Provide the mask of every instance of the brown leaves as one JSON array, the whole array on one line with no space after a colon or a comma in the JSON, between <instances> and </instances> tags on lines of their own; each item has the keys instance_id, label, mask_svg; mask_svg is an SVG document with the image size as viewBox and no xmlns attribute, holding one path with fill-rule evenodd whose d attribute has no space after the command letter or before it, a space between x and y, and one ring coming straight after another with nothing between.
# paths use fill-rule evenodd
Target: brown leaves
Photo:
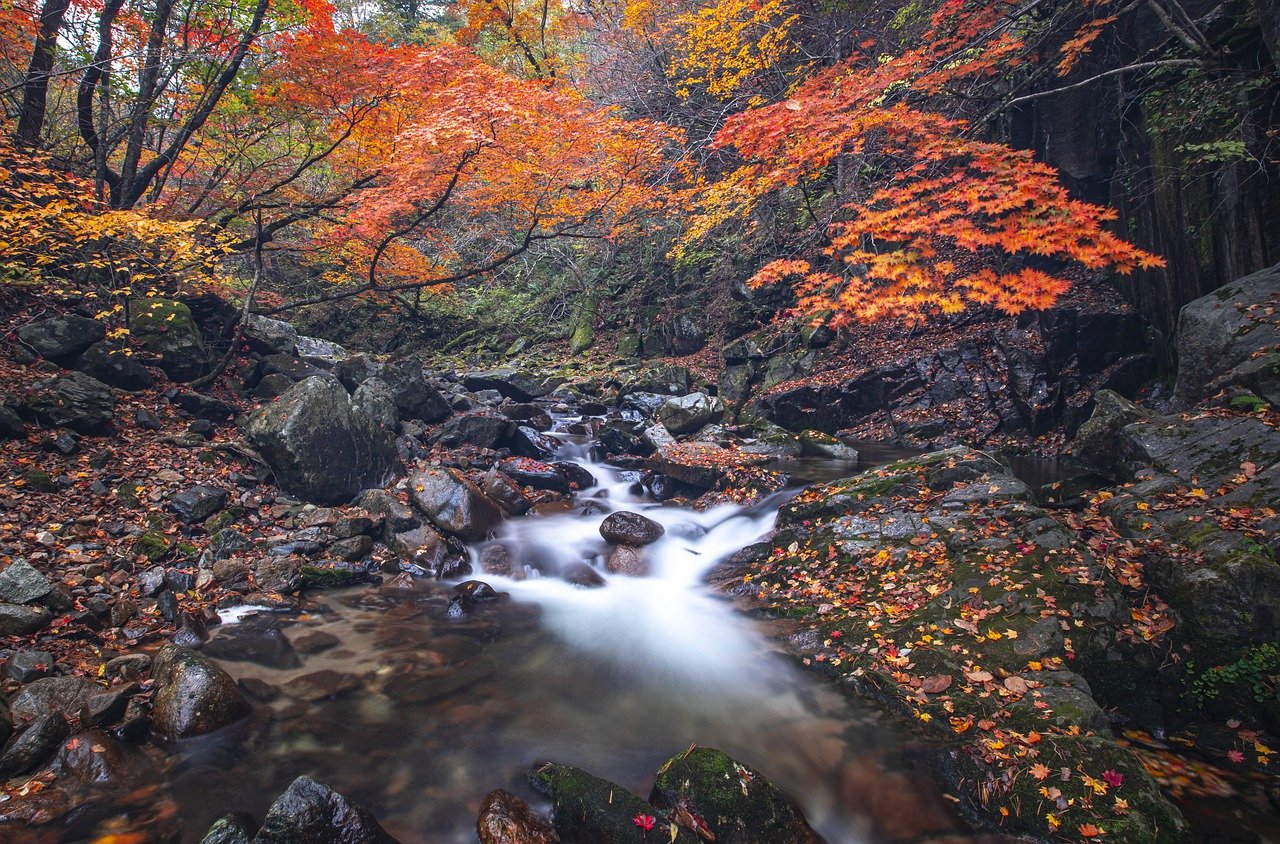
<instances>
[{"instance_id":1,"label":"brown leaves","mask_svg":"<svg viewBox=\"0 0 1280 844\"><path fill-rule=\"evenodd\" d=\"M945 691L951 687L954 678L948 674L940 674L926 678L921 685L921 689L928 694L939 694Z\"/></svg>"}]
</instances>

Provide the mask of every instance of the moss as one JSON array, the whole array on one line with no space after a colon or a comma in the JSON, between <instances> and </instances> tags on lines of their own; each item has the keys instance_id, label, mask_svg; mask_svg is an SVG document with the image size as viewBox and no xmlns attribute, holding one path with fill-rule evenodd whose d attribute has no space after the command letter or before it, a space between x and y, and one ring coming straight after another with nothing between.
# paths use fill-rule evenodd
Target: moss
<instances>
[{"instance_id":1,"label":"moss","mask_svg":"<svg viewBox=\"0 0 1280 844\"><path fill-rule=\"evenodd\" d=\"M133 548L135 554L144 555L151 563L159 562L168 555L171 547L169 540L161 533L154 531L150 531L141 535L135 540Z\"/></svg>"},{"instance_id":2,"label":"moss","mask_svg":"<svg viewBox=\"0 0 1280 844\"><path fill-rule=\"evenodd\" d=\"M117 497L119 501L129 507L136 507L140 505L139 491L140 487L132 481L125 481L117 486L116 491Z\"/></svg>"},{"instance_id":3,"label":"moss","mask_svg":"<svg viewBox=\"0 0 1280 844\"><path fill-rule=\"evenodd\" d=\"M206 520L203 526L208 533L212 535L223 529L239 522L248 513L242 508L235 507L226 509L218 513Z\"/></svg>"},{"instance_id":4,"label":"moss","mask_svg":"<svg viewBox=\"0 0 1280 844\"><path fill-rule=\"evenodd\" d=\"M570 766L547 763L537 767L529 776L531 785L553 801L553 822L557 832L565 842L608 842L612 844L651 844L656 840L678 844L697 844L699 838L677 826L677 836L672 840L667 829L656 835L647 835L632 819L639 815L655 817L656 824L666 827L668 823L654 807L622 787Z\"/></svg>"},{"instance_id":5,"label":"moss","mask_svg":"<svg viewBox=\"0 0 1280 844\"><path fill-rule=\"evenodd\" d=\"M304 564L301 568L301 574L304 587L315 589L336 589L356 584L366 579L366 573L357 566L343 563L331 563L327 564Z\"/></svg>"},{"instance_id":6,"label":"moss","mask_svg":"<svg viewBox=\"0 0 1280 844\"><path fill-rule=\"evenodd\" d=\"M26 471L23 476L28 490L37 492L48 493L56 492L57 487L53 480L49 474L41 470L32 468Z\"/></svg>"}]
</instances>

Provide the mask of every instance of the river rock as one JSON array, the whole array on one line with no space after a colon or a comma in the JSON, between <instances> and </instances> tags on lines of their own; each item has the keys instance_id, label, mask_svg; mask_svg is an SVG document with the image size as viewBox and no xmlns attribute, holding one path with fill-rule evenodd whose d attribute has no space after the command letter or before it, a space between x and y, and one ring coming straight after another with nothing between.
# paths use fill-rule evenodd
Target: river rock
<instances>
[{"instance_id":1,"label":"river rock","mask_svg":"<svg viewBox=\"0 0 1280 844\"><path fill-rule=\"evenodd\" d=\"M560 379L547 379L525 370L507 368L465 375L463 382L467 389L472 391L495 390L505 397L517 402L529 402L548 395L561 383Z\"/></svg>"},{"instance_id":2,"label":"river rock","mask_svg":"<svg viewBox=\"0 0 1280 844\"><path fill-rule=\"evenodd\" d=\"M829 459L856 462L859 458L859 452L830 435L819 431L804 431L799 436L803 454Z\"/></svg>"},{"instance_id":3,"label":"river rock","mask_svg":"<svg viewBox=\"0 0 1280 844\"><path fill-rule=\"evenodd\" d=\"M1256 352L1280 344L1280 265L1234 281L1184 306L1180 314L1177 332L1177 349L1179 365L1174 393L1176 401L1183 407L1191 407L1204 397L1206 386L1219 376L1252 357Z\"/></svg>"},{"instance_id":4,"label":"river rock","mask_svg":"<svg viewBox=\"0 0 1280 844\"><path fill-rule=\"evenodd\" d=\"M479 541L500 523L502 516L496 505L489 501L475 484L454 469L428 468L411 477L411 497L415 507L441 529L466 541Z\"/></svg>"},{"instance_id":5,"label":"river rock","mask_svg":"<svg viewBox=\"0 0 1280 844\"><path fill-rule=\"evenodd\" d=\"M628 545L619 545L610 552L606 562L606 568L612 573L635 577L644 577L650 573L650 568L641 549Z\"/></svg>"},{"instance_id":6,"label":"river rock","mask_svg":"<svg viewBox=\"0 0 1280 844\"><path fill-rule=\"evenodd\" d=\"M525 514L531 508L532 503L524 493L523 488L508 475L494 467L486 474L483 483L483 489L487 497L496 502L505 514L509 516L519 516Z\"/></svg>"},{"instance_id":7,"label":"river rock","mask_svg":"<svg viewBox=\"0 0 1280 844\"><path fill-rule=\"evenodd\" d=\"M39 571L24 560L14 560L0 574L0 601L16 604L27 604L45 597L53 587L50 581Z\"/></svg>"},{"instance_id":8,"label":"river rock","mask_svg":"<svg viewBox=\"0 0 1280 844\"><path fill-rule=\"evenodd\" d=\"M259 828L255 820L245 812L234 812L223 816L214 822L201 840L200 844L251 844Z\"/></svg>"},{"instance_id":9,"label":"river rock","mask_svg":"<svg viewBox=\"0 0 1280 844\"><path fill-rule=\"evenodd\" d=\"M309 777L301 776L271 805L255 838L253 844L396 844L396 840L385 831L367 809Z\"/></svg>"},{"instance_id":10,"label":"river rock","mask_svg":"<svg viewBox=\"0 0 1280 844\"><path fill-rule=\"evenodd\" d=\"M385 535L389 536L416 528L421 523L410 506L402 502L392 494L382 489L369 489L362 492L355 500L355 505L371 513L383 517Z\"/></svg>"},{"instance_id":11,"label":"river rock","mask_svg":"<svg viewBox=\"0 0 1280 844\"><path fill-rule=\"evenodd\" d=\"M651 544L663 536L665 531L662 525L640 514L627 511L618 511L607 516L598 529L605 540L619 545L640 546Z\"/></svg>"},{"instance_id":12,"label":"river rock","mask_svg":"<svg viewBox=\"0 0 1280 844\"><path fill-rule=\"evenodd\" d=\"M61 363L70 360L105 338L106 329L104 324L96 320L73 314L66 314L47 318L20 327L17 331L18 340L43 357Z\"/></svg>"},{"instance_id":13,"label":"river rock","mask_svg":"<svg viewBox=\"0 0 1280 844\"><path fill-rule=\"evenodd\" d=\"M0 778L10 778L30 771L54 753L58 746L69 734L69 726L60 711L49 711L41 715L22 732L9 741L0 757Z\"/></svg>"},{"instance_id":14,"label":"river rock","mask_svg":"<svg viewBox=\"0 0 1280 844\"><path fill-rule=\"evenodd\" d=\"M657 415L659 421L673 434L677 435L695 432L707 424L717 422L724 416L724 405L718 398L709 396L704 393L693 393L682 397L668 399L658 408Z\"/></svg>"},{"instance_id":15,"label":"river rock","mask_svg":"<svg viewBox=\"0 0 1280 844\"><path fill-rule=\"evenodd\" d=\"M25 684L52 674L54 669L54 656L51 652L27 650L17 652L10 656L5 667L6 674L17 682Z\"/></svg>"},{"instance_id":16,"label":"river rock","mask_svg":"<svg viewBox=\"0 0 1280 844\"><path fill-rule=\"evenodd\" d=\"M511 438L514 451L519 455L535 459L545 459L554 455L559 447L559 442L554 438L541 433L530 425L521 425L516 427L514 433Z\"/></svg>"},{"instance_id":17,"label":"river rock","mask_svg":"<svg viewBox=\"0 0 1280 844\"><path fill-rule=\"evenodd\" d=\"M352 405L351 398L335 379L315 377L299 382L276 401L254 413L248 427L248 438L261 452L284 489L308 500L326 504L345 503L367 488L381 486L394 474L397 464L393 434L379 426L376 420Z\"/></svg>"},{"instance_id":18,"label":"river rock","mask_svg":"<svg viewBox=\"0 0 1280 844\"><path fill-rule=\"evenodd\" d=\"M528 457L512 457L499 462L499 469L519 484L537 489L566 493L570 491L569 481L557 467Z\"/></svg>"},{"instance_id":19,"label":"river rock","mask_svg":"<svg viewBox=\"0 0 1280 844\"><path fill-rule=\"evenodd\" d=\"M560 838L553 827L535 814L523 800L503 790L495 790L486 796L481 806L477 824L477 831L481 844L559 844Z\"/></svg>"},{"instance_id":20,"label":"river rock","mask_svg":"<svg viewBox=\"0 0 1280 844\"><path fill-rule=\"evenodd\" d=\"M94 378L79 372L72 372L66 375L36 382L27 401L27 407L40 423L54 427L65 427L82 434L90 435L101 433L111 424L115 407L115 399L109 386Z\"/></svg>"},{"instance_id":21,"label":"river rock","mask_svg":"<svg viewBox=\"0 0 1280 844\"><path fill-rule=\"evenodd\" d=\"M677 827L675 837L671 837L669 826L658 821L659 812L652 806L620 786L592 775L575 767L548 763L538 766L530 775L530 782L534 788L552 800L553 826L564 842L607 842L611 844L653 844L656 840L666 844L698 844L700 838L685 829ZM633 820L638 817L655 819L654 829L647 832Z\"/></svg>"},{"instance_id":22,"label":"river rock","mask_svg":"<svg viewBox=\"0 0 1280 844\"><path fill-rule=\"evenodd\" d=\"M52 620L52 615L49 610L43 607L0 603L0 637L29 635L44 629Z\"/></svg>"},{"instance_id":23,"label":"river rock","mask_svg":"<svg viewBox=\"0 0 1280 844\"><path fill-rule=\"evenodd\" d=\"M103 687L85 678L66 676L39 679L25 685L11 700L10 707L13 717L21 721L29 721L55 710L69 714L77 714L90 696L103 691Z\"/></svg>"},{"instance_id":24,"label":"river rock","mask_svg":"<svg viewBox=\"0 0 1280 844\"><path fill-rule=\"evenodd\" d=\"M401 419L409 420L416 419L426 423L437 422L449 416L451 411L447 403L436 388L429 382L420 362L413 359L403 359L386 364L382 369L380 377L391 389Z\"/></svg>"},{"instance_id":25,"label":"river rock","mask_svg":"<svg viewBox=\"0 0 1280 844\"><path fill-rule=\"evenodd\" d=\"M150 371L136 358L129 354L130 350L125 347L112 342L104 341L93 345L77 358L71 367L112 387L132 392L148 389L154 385L154 379Z\"/></svg>"},{"instance_id":26,"label":"river rock","mask_svg":"<svg viewBox=\"0 0 1280 844\"><path fill-rule=\"evenodd\" d=\"M494 449L505 443L515 428L514 424L504 417L485 413L466 413L455 416L442 425L435 435L434 441L444 446L453 448L465 444L473 445L479 448Z\"/></svg>"},{"instance_id":27,"label":"river rock","mask_svg":"<svg viewBox=\"0 0 1280 844\"><path fill-rule=\"evenodd\" d=\"M133 303L131 311L131 336L147 351L159 356L161 368L171 380L179 382L193 381L205 374L210 366L210 356L188 306L175 301L160 299L149 299Z\"/></svg>"},{"instance_id":28,"label":"river rock","mask_svg":"<svg viewBox=\"0 0 1280 844\"><path fill-rule=\"evenodd\" d=\"M175 645L167 645L157 655L152 666L156 687L152 715L156 729L172 738L182 738L208 733L228 725L248 715L251 710L232 678L223 670L201 655Z\"/></svg>"},{"instance_id":29,"label":"river rock","mask_svg":"<svg viewBox=\"0 0 1280 844\"><path fill-rule=\"evenodd\" d=\"M799 808L759 772L712 748L694 747L667 761L659 771L649 801L655 808L679 814L680 810L695 820L693 824L710 832L718 844L821 844L821 840L809 826Z\"/></svg>"},{"instance_id":30,"label":"river rock","mask_svg":"<svg viewBox=\"0 0 1280 844\"><path fill-rule=\"evenodd\" d=\"M169 506L184 524L200 524L224 508L229 497L226 491L205 485L198 485L182 491L170 499Z\"/></svg>"},{"instance_id":31,"label":"river rock","mask_svg":"<svg viewBox=\"0 0 1280 844\"><path fill-rule=\"evenodd\" d=\"M576 562L565 566L560 573L561 578L573 585L582 589L592 589L605 587L606 583L604 579L596 569L584 562Z\"/></svg>"}]
</instances>

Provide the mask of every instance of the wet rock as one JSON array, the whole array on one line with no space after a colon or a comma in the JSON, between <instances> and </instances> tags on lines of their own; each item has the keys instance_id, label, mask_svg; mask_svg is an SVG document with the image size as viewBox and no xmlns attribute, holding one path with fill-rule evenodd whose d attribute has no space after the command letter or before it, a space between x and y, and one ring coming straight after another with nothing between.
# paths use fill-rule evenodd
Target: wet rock
<instances>
[{"instance_id":1,"label":"wet rock","mask_svg":"<svg viewBox=\"0 0 1280 844\"><path fill-rule=\"evenodd\" d=\"M9 778L31 771L52 755L70 731L62 712L50 711L41 715L22 732L9 741L0 757L0 778Z\"/></svg>"},{"instance_id":2,"label":"wet rock","mask_svg":"<svg viewBox=\"0 0 1280 844\"><path fill-rule=\"evenodd\" d=\"M393 549L412 564L413 569L400 569L412 571L423 577L447 577L458 571L467 560L465 549L455 540L451 541L428 524L415 529L395 535L390 543Z\"/></svg>"},{"instance_id":3,"label":"wet rock","mask_svg":"<svg viewBox=\"0 0 1280 844\"><path fill-rule=\"evenodd\" d=\"M328 546L326 553L335 558L348 562L354 562L362 560L372 552L374 545L373 539L365 534L344 539L337 540Z\"/></svg>"},{"instance_id":4,"label":"wet rock","mask_svg":"<svg viewBox=\"0 0 1280 844\"><path fill-rule=\"evenodd\" d=\"M340 645L341 641L336 635L320 630L313 630L294 636L290 640L295 651L309 655L324 652Z\"/></svg>"},{"instance_id":5,"label":"wet rock","mask_svg":"<svg viewBox=\"0 0 1280 844\"><path fill-rule=\"evenodd\" d=\"M703 393L693 393L682 397L668 399L658 408L657 417L660 423L671 433L677 435L695 432L707 424L720 421L724 414L724 405L718 398L709 396Z\"/></svg>"},{"instance_id":6,"label":"wet rock","mask_svg":"<svg viewBox=\"0 0 1280 844\"><path fill-rule=\"evenodd\" d=\"M641 549L627 545L619 545L610 552L606 562L606 568L612 573L636 577L648 576L650 568Z\"/></svg>"},{"instance_id":7,"label":"wet rock","mask_svg":"<svg viewBox=\"0 0 1280 844\"><path fill-rule=\"evenodd\" d=\"M665 531L662 525L640 514L626 511L611 513L601 524L599 530L605 540L619 545L640 546L651 544L663 536Z\"/></svg>"},{"instance_id":8,"label":"wet rock","mask_svg":"<svg viewBox=\"0 0 1280 844\"><path fill-rule=\"evenodd\" d=\"M188 306L171 300L151 299L137 302L132 309L131 336L147 351L159 356L161 368L170 379L177 382L190 382L207 373L210 363L210 356Z\"/></svg>"},{"instance_id":9,"label":"wet rock","mask_svg":"<svg viewBox=\"0 0 1280 844\"><path fill-rule=\"evenodd\" d=\"M355 505L369 512L382 517L385 521L385 531L388 536L415 529L420 525L420 521L410 506L402 502L392 494L382 489L369 489L362 492L355 500Z\"/></svg>"},{"instance_id":10,"label":"wet rock","mask_svg":"<svg viewBox=\"0 0 1280 844\"><path fill-rule=\"evenodd\" d=\"M517 402L529 402L550 394L560 383L559 379L546 379L528 371L510 368L493 370L488 372L469 374L464 377L463 382L467 389L472 391L495 390L505 397Z\"/></svg>"},{"instance_id":11,"label":"wet rock","mask_svg":"<svg viewBox=\"0 0 1280 844\"><path fill-rule=\"evenodd\" d=\"M57 427L65 427L82 434L91 435L101 433L112 423L115 406L115 400L109 387L96 379L79 372L73 372L66 375L36 382L31 395L27 401L27 407L41 424Z\"/></svg>"},{"instance_id":12,"label":"wet rock","mask_svg":"<svg viewBox=\"0 0 1280 844\"><path fill-rule=\"evenodd\" d=\"M507 516L519 516L528 512L532 503L524 493L522 488L511 477L495 468L489 471L485 476L483 484L483 489L486 496L497 504Z\"/></svg>"},{"instance_id":13,"label":"wet rock","mask_svg":"<svg viewBox=\"0 0 1280 844\"><path fill-rule=\"evenodd\" d=\"M275 402L264 407L253 415L248 428L248 438L261 452L283 488L296 495L320 503L345 503L367 488L381 486L395 473L397 462L393 436L368 415L352 406L351 399L339 383L327 378L310 378L298 383Z\"/></svg>"},{"instance_id":14,"label":"wet rock","mask_svg":"<svg viewBox=\"0 0 1280 844\"><path fill-rule=\"evenodd\" d=\"M292 697L309 702L335 699L359 689L362 685L359 676L329 669L324 669L297 677L285 684L285 692Z\"/></svg>"},{"instance_id":15,"label":"wet rock","mask_svg":"<svg viewBox=\"0 0 1280 844\"><path fill-rule=\"evenodd\" d=\"M134 680L141 679L149 673L152 661L150 654L138 653L134 654L126 654L109 660L106 664L106 674L110 677L118 677L125 680Z\"/></svg>"},{"instance_id":16,"label":"wet rock","mask_svg":"<svg viewBox=\"0 0 1280 844\"><path fill-rule=\"evenodd\" d=\"M1117 479L1120 458L1120 432L1127 425L1150 418L1150 414L1138 405L1109 390L1100 390L1094 395L1095 409L1089 420L1082 425L1070 445L1070 451L1083 465L1107 478Z\"/></svg>"},{"instance_id":17,"label":"wet rock","mask_svg":"<svg viewBox=\"0 0 1280 844\"><path fill-rule=\"evenodd\" d=\"M360 563L337 560L319 560L301 565L301 580L303 588L314 589L328 589L341 588L367 581L369 577L369 569Z\"/></svg>"},{"instance_id":18,"label":"wet rock","mask_svg":"<svg viewBox=\"0 0 1280 844\"><path fill-rule=\"evenodd\" d=\"M612 844L652 844L652 837L666 844L698 844L698 836L679 827L673 840L666 829L656 836L642 829L633 819L639 817L655 817L659 814L655 808L620 786L573 767L547 763L537 767L530 775L530 782L534 788L552 800L553 825L562 840L571 844L585 844L589 842L608 842Z\"/></svg>"},{"instance_id":19,"label":"wet rock","mask_svg":"<svg viewBox=\"0 0 1280 844\"><path fill-rule=\"evenodd\" d=\"M559 844L560 838L553 827L535 814L526 803L508 792L501 790L495 790L486 796L482 803L477 823L477 831L481 844Z\"/></svg>"},{"instance_id":20,"label":"wet rock","mask_svg":"<svg viewBox=\"0 0 1280 844\"><path fill-rule=\"evenodd\" d=\"M93 345L77 358L71 367L112 387L132 392L148 389L154 385L154 379L150 371L138 360L125 352L125 347L109 342L101 342Z\"/></svg>"},{"instance_id":21,"label":"wet rock","mask_svg":"<svg viewBox=\"0 0 1280 844\"><path fill-rule=\"evenodd\" d=\"M172 645L167 645L157 654L153 666L153 675L156 683L153 704L153 719L156 729L172 738L181 738L209 733L248 716L250 709L231 676L200 654Z\"/></svg>"},{"instance_id":22,"label":"wet rock","mask_svg":"<svg viewBox=\"0 0 1280 844\"><path fill-rule=\"evenodd\" d=\"M559 442L553 438L543 434L532 427L525 425L517 426L511 438L513 449L517 454L527 457L541 460L553 456L559 447Z\"/></svg>"},{"instance_id":23,"label":"wet rock","mask_svg":"<svg viewBox=\"0 0 1280 844\"><path fill-rule=\"evenodd\" d=\"M235 812L223 816L214 822L201 840L200 844L251 844L259 828L252 816L243 812Z\"/></svg>"},{"instance_id":24,"label":"wet rock","mask_svg":"<svg viewBox=\"0 0 1280 844\"><path fill-rule=\"evenodd\" d=\"M367 809L308 777L297 778L268 810L261 828L253 840L255 844L370 844L397 844L394 840L378 823Z\"/></svg>"},{"instance_id":25,"label":"wet rock","mask_svg":"<svg viewBox=\"0 0 1280 844\"><path fill-rule=\"evenodd\" d=\"M105 338L106 330L104 323L74 314L46 318L20 327L17 331L19 341L43 357L60 363L70 360Z\"/></svg>"},{"instance_id":26,"label":"wet rock","mask_svg":"<svg viewBox=\"0 0 1280 844\"><path fill-rule=\"evenodd\" d=\"M493 449L506 442L515 427L512 422L504 417L482 413L468 413L455 416L442 425L434 437L435 442L451 448L466 444L474 445L478 448Z\"/></svg>"},{"instance_id":27,"label":"wet rock","mask_svg":"<svg viewBox=\"0 0 1280 844\"><path fill-rule=\"evenodd\" d=\"M608 453L616 455L621 454L639 454L641 449L640 440L629 432L617 427L609 427L600 436L600 443Z\"/></svg>"},{"instance_id":28,"label":"wet rock","mask_svg":"<svg viewBox=\"0 0 1280 844\"><path fill-rule=\"evenodd\" d=\"M81 789L93 789L97 791L109 791L144 785L149 774L153 773L153 766L142 753L128 750L103 731L96 729L87 729L64 741L58 749L50 769L62 784L73 784Z\"/></svg>"},{"instance_id":29,"label":"wet rock","mask_svg":"<svg viewBox=\"0 0 1280 844\"><path fill-rule=\"evenodd\" d=\"M536 489L565 493L570 491L569 481L557 467L528 457L512 457L499 462L499 469L514 480L518 484Z\"/></svg>"},{"instance_id":30,"label":"wet rock","mask_svg":"<svg viewBox=\"0 0 1280 844\"><path fill-rule=\"evenodd\" d=\"M250 313L245 320L242 327L242 336L252 351L265 355L281 354L286 355L293 355L296 350L298 334L295 328L288 322Z\"/></svg>"},{"instance_id":31,"label":"wet rock","mask_svg":"<svg viewBox=\"0 0 1280 844\"><path fill-rule=\"evenodd\" d=\"M52 674L54 669L54 657L51 653L44 651L20 651L10 656L5 668L7 675L18 682L25 684Z\"/></svg>"},{"instance_id":32,"label":"wet rock","mask_svg":"<svg viewBox=\"0 0 1280 844\"><path fill-rule=\"evenodd\" d=\"M15 560L0 573L0 601L15 604L27 604L45 597L51 591L52 585L44 575L24 560Z\"/></svg>"},{"instance_id":33,"label":"wet rock","mask_svg":"<svg viewBox=\"0 0 1280 844\"><path fill-rule=\"evenodd\" d=\"M717 844L820 844L821 840L809 826L799 808L760 773L711 748L695 747L667 761L660 770L650 796L650 803L655 807L672 813L676 820L704 828L712 834Z\"/></svg>"},{"instance_id":34,"label":"wet rock","mask_svg":"<svg viewBox=\"0 0 1280 844\"><path fill-rule=\"evenodd\" d=\"M572 490L584 490L596 486L597 480L591 472L576 462L566 461L551 463L568 481Z\"/></svg>"},{"instance_id":35,"label":"wet rock","mask_svg":"<svg viewBox=\"0 0 1280 844\"><path fill-rule=\"evenodd\" d=\"M830 435L817 431L804 431L799 437L803 453L808 455L851 462L856 462L859 458L859 452Z\"/></svg>"},{"instance_id":36,"label":"wet rock","mask_svg":"<svg viewBox=\"0 0 1280 844\"><path fill-rule=\"evenodd\" d=\"M439 392L428 380L420 362L410 359L403 359L386 365L379 376L391 389L400 418L407 420L416 419L428 423L438 422L450 415L450 408Z\"/></svg>"},{"instance_id":37,"label":"wet rock","mask_svg":"<svg viewBox=\"0 0 1280 844\"><path fill-rule=\"evenodd\" d=\"M1219 376L1253 356L1255 352L1280 344L1280 320L1275 316L1274 307L1280 299L1280 267L1273 267L1230 283L1183 307L1178 320L1177 347L1179 366L1175 388L1175 401L1187 408L1204 398L1206 386Z\"/></svg>"},{"instance_id":38,"label":"wet rock","mask_svg":"<svg viewBox=\"0 0 1280 844\"><path fill-rule=\"evenodd\" d=\"M182 491L170 499L169 506L184 524L200 524L224 508L228 499L227 491L205 485L198 485Z\"/></svg>"},{"instance_id":39,"label":"wet rock","mask_svg":"<svg viewBox=\"0 0 1280 844\"><path fill-rule=\"evenodd\" d=\"M245 620L238 624L225 626L204 646L204 653L211 658L227 661L242 661L278 669L297 668L301 662L290 643L281 630L279 620L269 615L259 615Z\"/></svg>"},{"instance_id":40,"label":"wet rock","mask_svg":"<svg viewBox=\"0 0 1280 844\"><path fill-rule=\"evenodd\" d=\"M79 721L82 728L86 728L111 725L123 718L133 695L140 690L139 686L131 683L123 686L94 694L89 696L79 712Z\"/></svg>"},{"instance_id":41,"label":"wet rock","mask_svg":"<svg viewBox=\"0 0 1280 844\"><path fill-rule=\"evenodd\" d=\"M52 620L52 615L49 610L43 607L0 603L0 637L9 636L23 636L38 632L47 626Z\"/></svg>"},{"instance_id":42,"label":"wet rock","mask_svg":"<svg viewBox=\"0 0 1280 844\"><path fill-rule=\"evenodd\" d=\"M497 507L487 499L478 487L455 470L436 468L428 468L411 477L411 496L415 507L441 529L466 541L479 541L500 523L502 517Z\"/></svg>"},{"instance_id":43,"label":"wet rock","mask_svg":"<svg viewBox=\"0 0 1280 844\"><path fill-rule=\"evenodd\" d=\"M508 418L540 432L550 430L554 424L550 415L539 405L528 403L516 403L501 407L500 411Z\"/></svg>"},{"instance_id":44,"label":"wet rock","mask_svg":"<svg viewBox=\"0 0 1280 844\"><path fill-rule=\"evenodd\" d=\"M587 589L601 588L606 585L605 581L598 571L588 564L579 562L571 564L565 567L561 572L562 579L577 587Z\"/></svg>"}]
</instances>

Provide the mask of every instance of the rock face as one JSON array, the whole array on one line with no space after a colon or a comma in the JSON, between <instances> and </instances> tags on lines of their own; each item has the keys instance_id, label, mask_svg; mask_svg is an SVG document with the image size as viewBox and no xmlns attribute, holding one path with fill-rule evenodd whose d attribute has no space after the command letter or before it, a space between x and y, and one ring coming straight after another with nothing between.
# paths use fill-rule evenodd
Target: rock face
<instances>
[{"instance_id":1,"label":"rock face","mask_svg":"<svg viewBox=\"0 0 1280 844\"><path fill-rule=\"evenodd\" d=\"M150 299L134 303L132 311L131 334L148 351L159 356L161 368L170 379L180 382L190 382L205 374L210 364L210 356L188 306L178 302L160 299Z\"/></svg>"},{"instance_id":2,"label":"rock face","mask_svg":"<svg viewBox=\"0 0 1280 844\"><path fill-rule=\"evenodd\" d=\"M724 404L717 398L701 393L693 393L682 397L667 400L657 410L658 420L673 434L677 435L695 432L707 424L718 422L724 415Z\"/></svg>"},{"instance_id":3,"label":"rock face","mask_svg":"<svg viewBox=\"0 0 1280 844\"><path fill-rule=\"evenodd\" d=\"M366 488L382 486L394 473L398 464L393 436L368 414L356 408L340 383L330 378L313 377L298 383L276 401L255 413L248 427L248 438L262 453L284 489L307 500L325 504L346 503Z\"/></svg>"},{"instance_id":4,"label":"rock face","mask_svg":"<svg viewBox=\"0 0 1280 844\"><path fill-rule=\"evenodd\" d=\"M96 379L79 372L73 372L67 375L37 382L27 402L28 408L38 421L49 426L65 427L82 434L91 435L101 433L111 424L115 407L115 400L109 387Z\"/></svg>"},{"instance_id":5,"label":"rock face","mask_svg":"<svg viewBox=\"0 0 1280 844\"><path fill-rule=\"evenodd\" d=\"M153 676L156 682L156 691L153 703L153 723L158 730L172 738L183 738L209 733L235 722L248 715L250 710L235 682L226 672L199 654L175 645L168 645L159 652L153 664Z\"/></svg>"},{"instance_id":6,"label":"rock face","mask_svg":"<svg viewBox=\"0 0 1280 844\"><path fill-rule=\"evenodd\" d=\"M669 760L660 770L650 797L650 803L656 808L672 812L682 809L685 814L699 820L718 844L817 844L822 841L809 826L801 812L789 798L755 770L712 748L695 747Z\"/></svg>"},{"instance_id":7,"label":"rock face","mask_svg":"<svg viewBox=\"0 0 1280 844\"><path fill-rule=\"evenodd\" d=\"M501 514L497 507L487 499L478 487L459 473L451 469L429 468L411 477L412 499L415 507L441 529L466 541L482 540L501 520Z\"/></svg>"},{"instance_id":8,"label":"rock face","mask_svg":"<svg viewBox=\"0 0 1280 844\"><path fill-rule=\"evenodd\" d=\"M285 792L270 807L253 844L396 844L396 840L387 833L367 809L308 777L302 776L295 780Z\"/></svg>"},{"instance_id":9,"label":"rock face","mask_svg":"<svg viewBox=\"0 0 1280 844\"><path fill-rule=\"evenodd\" d=\"M514 795L502 790L495 790L486 796L482 804L477 824L477 831L481 844L558 844L560 839L554 828L532 812L527 804Z\"/></svg>"},{"instance_id":10,"label":"rock face","mask_svg":"<svg viewBox=\"0 0 1280 844\"><path fill-rule=\"evenodd\" d=\"M96 320L72 314L46 318L21 327L17 330L18 340L43 357L58 362L65 362L78 355L105 338L105 326Z\"/></svg>"},{"instance_id":11,"label":"rock face","mask_svg":"<svg viewBox=\"0 0 1280 844\"><path fill-rule=\"evenodd\" d=\"M599 529L604 540L620 545L643 546L656 541L666 532L662 525L638 513L621 511L610 514L602 523Z\"/></svg>"},{"instance_id":12,"label":"rock face","mask_svg":"<svg viewBox=\"0 0 1280 844\"><path fill-rule=\"evenodd\" d=\"M1280 284L1280 265L1240 279L1186 305L1180 313L1177 336L1179 366L1175 388L1175 400L1183 407L1189 407L1204 397L1206 386L1217 377L1250 358L1254 352L1280 343Z\"/></svg>"}]
</instances>

